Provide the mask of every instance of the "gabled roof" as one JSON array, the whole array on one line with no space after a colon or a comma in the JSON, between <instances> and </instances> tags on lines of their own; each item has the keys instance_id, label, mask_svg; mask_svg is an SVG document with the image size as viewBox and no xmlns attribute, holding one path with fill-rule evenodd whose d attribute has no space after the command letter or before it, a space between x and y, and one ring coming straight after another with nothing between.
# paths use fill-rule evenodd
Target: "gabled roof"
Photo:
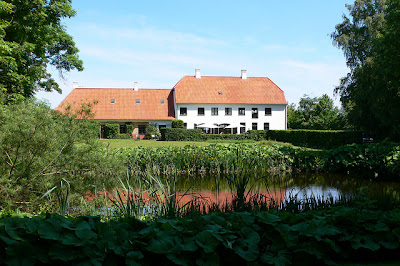
<instances>
[{"instance_id":1,"label":"gabled roof","mask_svg":"<svg viewBox=\"0 0 400 266\"><path fill-rule=\"evenodd\" d=\"M200 78L196 78L193 76L184 76L175 86L176 103L226 103L230 104L234 103L241 104L287 104L283 91L274 83L269 78L263 77L249 77L245 80L240 77L203 76Z\"/></svg>"},{"instance_id":2,"label":"gabled roof","mask_svg":"<svg viewBox=\"0 0 400 266\"><path fill-rule=\"evenodd\" d=\"M91 109L95 114L94 119L105 120L174 120L174 112L172 91L168 89L140 89L135 92L132 88L128 89L104 88L75 88L62 102L56 109L57 110L63 112L64 108L69 104L76 106L80 104L82 100L85 102L92 102L97 99L98 103ZM140 103L136 103L136 100L140 100ZM111 103L112 99L114 99L114 103ZM164 99L164 103L160 102Z\"/></svg>"}]
</instances>

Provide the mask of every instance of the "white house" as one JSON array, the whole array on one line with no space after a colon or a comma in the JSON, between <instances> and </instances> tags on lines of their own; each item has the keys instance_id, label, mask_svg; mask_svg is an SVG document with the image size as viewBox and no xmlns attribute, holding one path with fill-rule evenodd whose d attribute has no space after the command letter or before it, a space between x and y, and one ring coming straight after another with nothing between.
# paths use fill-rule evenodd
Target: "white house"
<instances>
[{"instance_id":1,"label":"white house","mask_svg":"<svg viewBox=\"0 0 400 266\"><path fill-rule=\"evenodd\" d=\"M249 130L261 130L265 129L278 130L283 130L287 129L287 102L285 98L284 93L279 87L268 78L264 77L247 77L247 71L242 69L240 77L213 76L201 76L200 70L196 69L194 76L184 76L173 88L175 114L176 119L183 120L187 128L203 128L208 132L217 133L223 128L231 128L232 133L243 133Z\"/></svg>"},{"instance_id":2,"label":"white house","mask_svg":"<svg viewBox=\"0 0 400 266\"><path fill-rule=\"evenodd\" d=\"M237 134L253 129L283 130L287 128L287 102L282 90L267 77L247 77L246 70L242 70L240 77L209 76L202 76L197 68L194 76L184 76L172 89L139 89L136 82L133 88L80 88L74 82L74 89L56 109L62 112L67 105L79 106L82 101L95 101L99 102L93 107L94 119L100 121L102 125L109 122L119 123L121 132L124 133L126 123L131 123L135 126L134 137L137 135L144 136L146 125L153 123L160 127L170 127L173 119L182 119L188 129L201 128L208 133L219 133L222 129Z\"/></svg>"}]
</instances>

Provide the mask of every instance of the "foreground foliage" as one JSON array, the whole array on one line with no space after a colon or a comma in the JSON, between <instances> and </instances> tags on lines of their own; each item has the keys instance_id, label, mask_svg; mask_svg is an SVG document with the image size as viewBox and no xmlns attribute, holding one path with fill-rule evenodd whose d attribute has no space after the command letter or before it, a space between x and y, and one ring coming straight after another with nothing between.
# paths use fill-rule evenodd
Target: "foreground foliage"
<instances>
[{"instance_id":1,"label":"foreground foliage","mask_svg":"<svg viewBox=\"0 0 400 266\"><path fill-rule=\"evenodd\" d=\"M97 265L108 264L134 264L193 265L244 264L248 262L265 265L316 264L332 264L338 262L360 260L381 262L385 260L399 259L400 225L400 213L397 209L392 211L366 210L360 207L337 207L327 210L313 211L297 214L285 212L243 212L213 213L209 215L170 219L160 218L153 222L143 222L133 219L126 219L101 223L99 217L80 217L75 219L52 215L30 218L10 217L0 220L0 260L8 264L67 263L88 263Z\"/></svg>"}]
</instances>

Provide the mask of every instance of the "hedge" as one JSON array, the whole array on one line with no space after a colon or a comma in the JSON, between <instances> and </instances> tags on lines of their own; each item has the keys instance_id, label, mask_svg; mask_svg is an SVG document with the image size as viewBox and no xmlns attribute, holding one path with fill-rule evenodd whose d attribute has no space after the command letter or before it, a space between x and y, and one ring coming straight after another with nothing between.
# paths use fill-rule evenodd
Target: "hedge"
<instances>
[{"instance_id":1,"label":"hedge","mask_svg":"<svg viewBox=\"0 0 400 266\"><path fill-rule=\"evenodd\" d=\"M400 245L400 226L399 221L400 213L398 209L390 211L368 210L357 207L335 207L330 209L300 213L279 212L275 211L250 213L242 212L213 213L209 215L172 219L160 218L153 222L143 222L133 219L101 222L99 217L91 217L67 218L57 215L30 218L12 217L0 219L0 261L8 265L60 264L65 265L77 264L86 265L253 265L319 265L349 262L380 263L390 260L399 259Z\"/></svg>"},{"instance_id":2,"label":"hedge","mask_svg":"<svg viewBox=\"0 0 400 266\"><path fill-rule=\"evenodd\" d=\"M199 141L203 139L202 136L202 130L200 129L194 129L174 128L161 128L160 130L161 136L161 140L168 141Z\"/></svg>"},{"instance_id":3,"label":"hedge","mask_svg":"<svg viewBox=\"0 0 400 266\"><path fill-rule=\"evenodd\" d=\"M243 134L238 135L234 134L204 134L203 136L202 134L202 139L207 140L242 140L247 139L247 136Z\"/></svg>"},{"instance_id":4,"label":"hedge","mask_svg":"<svg viewBox=\"0 0 400 266\"><path fill-rule=\"evenodd\" d=\"M172 121L172 128L184 128L184 122L181 120L176 119Z\"/></svg>"},{"instance_id":5,"label":"hedge","mask_svg":"<svg viewBox=\"0 0 400 266\"><path fill-rule=\"evenodd\" d=\"M282 142L287 142L297 146L302 146L316 148L331 148L348 144L357 143L362 143L363 132L359 131L331 130L266 130L268 131L260 130L251 130L248 135L250 139L259 140L265 139L268 140L274 140Z\"/></svg>"}]
</instances>

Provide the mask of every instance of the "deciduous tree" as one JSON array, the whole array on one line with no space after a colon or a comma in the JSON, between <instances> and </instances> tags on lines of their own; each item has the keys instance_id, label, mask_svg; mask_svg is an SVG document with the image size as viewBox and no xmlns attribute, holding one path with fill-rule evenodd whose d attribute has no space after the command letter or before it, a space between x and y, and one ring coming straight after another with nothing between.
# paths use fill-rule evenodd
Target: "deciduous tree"
<instances>
[{"instance_id":1,"label":"deciduous tree","mask_svg":"<svg viewBox=\"0 0 400 266\"><path fill-rule=\"evenodd\" d=\"M336 46L343 50L350 72L347 76L341 79L341 83L336 90L340 95L343 105L347 108L349 121L354 125L368 132L377 134L383 137L400 138L400 87L399 64L400 58L399 54L400 48L400 14L399 1L391 0L356 0L354 5L348 6L350 13L350 18L344 16L343 22L336 26L336 31L331 35Z\"/></svg>"},{"instance_id":2,"label":"deciduous tree","mask_svg":"<svg viewBox=\"0 0 400 266\"><path fill-rule=\"evenodd\" d=\"M71 4L72 0L4 0L0 2L0 88L6 88L7 100L15 94L30 98L37 90L54 91L61 92L61 89L52 76L48 71L49 66L55 67L58 72L62 76L64 72L76 69L80 71L83 70L82 63L78 56L79 51L76 47L72 37L66 32L65 27L62 23L62 19L73 17L76 13L72 8Z\"/></svg>"}]
</instances>

